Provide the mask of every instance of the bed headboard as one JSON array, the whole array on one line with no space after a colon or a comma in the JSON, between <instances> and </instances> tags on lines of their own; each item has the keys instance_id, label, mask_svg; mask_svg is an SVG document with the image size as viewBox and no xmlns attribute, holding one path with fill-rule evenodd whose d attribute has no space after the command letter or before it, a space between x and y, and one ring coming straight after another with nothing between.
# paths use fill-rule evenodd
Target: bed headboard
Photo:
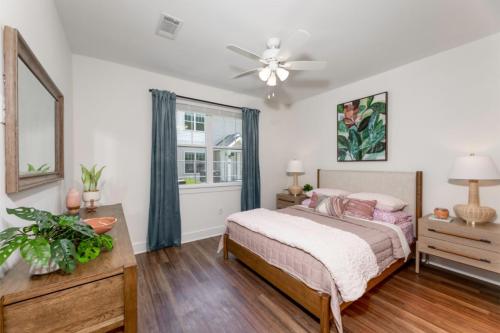
<instances>
[{"instance_id":1,"label":"bed headboard","mask_svg":"<svg viewBox=\"0 0 500 333\"><path fill-rule=\"evenodd\" d=\"M374 171L331 170L327 170L317 169L317 187L342 189L352 192L373 192L386 194L394 196L408 202L408 206L404 209L414 215L416 223L421 216L422 218L422 179L423 175L422 171L412 172Z\"/></svg>"}]
</instances>

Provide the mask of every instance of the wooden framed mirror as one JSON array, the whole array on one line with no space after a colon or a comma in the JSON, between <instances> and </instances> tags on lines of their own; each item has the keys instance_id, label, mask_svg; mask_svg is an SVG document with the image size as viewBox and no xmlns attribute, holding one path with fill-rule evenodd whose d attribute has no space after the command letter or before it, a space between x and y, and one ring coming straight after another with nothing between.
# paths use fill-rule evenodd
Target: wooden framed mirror
<instances>
[{"instance_id":1,"label":"wooden framed mirror","mask_svg":"<svg viewBox=\"0 0 500 333\"><path fill-rule=\"evenodd\" d=\"M63 123L64 97L18 31L11 27L5 26L3 34L4 54L5 116L6 193L14 193L52 182L64 179Z\"/></svg>"}]
</instances>

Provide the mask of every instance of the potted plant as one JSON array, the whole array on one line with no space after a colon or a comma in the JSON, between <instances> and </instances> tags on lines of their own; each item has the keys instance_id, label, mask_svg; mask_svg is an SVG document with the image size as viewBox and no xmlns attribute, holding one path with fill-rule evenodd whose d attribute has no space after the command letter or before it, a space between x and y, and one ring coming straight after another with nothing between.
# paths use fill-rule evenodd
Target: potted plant
<instances>
[{"instance_id":1,"label":"potted plant","mask_svg":"<svg viewBox=\"0 0 500 333\"><path fill-rule=\"evenodd\" d=\"M303 187L303 192L305 193L310 191L313 190L313 186L309 184L305 184Z\"/></svg>"},{"instance_id":2,"label":"potted plant","mask_svg":"<svg viewBox=\"0 0 500 333\"><path fill-rule=\"evenodd\" d=\"M30 273L34 275L46 274L59 269L67 273L73 272L78 263L85 263L98 257L103 249L110 251L113 247L113 238L108 235L98 235L89 225L80 223L78 216L54 215L49 212L25 207L20 207L13 209L7 209L7 213L34 223L24 227L16 227L8 228L0 232L0 266L6 261L13 252L20 248L21 257L30 265Z\"/></svg>"},{"instance_id":3,"label":"potted plant","mask_svg":"<svg viewBox=\"0 0 500 333\"><path fill-rule=\"evenodd\" d=\"M83 200L85 203L85 205L89 211L95 211L95 203L100 200L100 192L98 188L98 183L105 165L98 170L97 170L95 164L91 169L87 168L83 165L81 165L82 176L81 177L84 189L83 190Z\"/></svg>"}]
</instances>

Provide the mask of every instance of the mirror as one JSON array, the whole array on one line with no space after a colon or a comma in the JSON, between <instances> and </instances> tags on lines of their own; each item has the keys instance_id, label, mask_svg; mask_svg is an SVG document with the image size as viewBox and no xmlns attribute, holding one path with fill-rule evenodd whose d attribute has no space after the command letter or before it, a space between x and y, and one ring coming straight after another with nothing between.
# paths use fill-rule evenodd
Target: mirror
<instances>
[{"instance_id":1,"label":"mirror","mask_svg":"<svg viewBox=\"0 0 500 333\"><path fill-rule=\"evenodd\" d=\"M55 171L55 105L56 100L45 88L23 62L18 58L18 112L19 158L19 171L20 177L39 175Z\"/></svg>"},{"instance_id":2,"label":"mirror","mask_svg":"<svg viewBox=\"0 0 500 333\"><path fill-rule=\"evenodd\" d=\"M63 109L63 96L17 30L10 27L4 27L4 60L6 115L5 119L6 131L6 193L13 193L37 186L63 179L63 125L62 121Z\"/></svg>"}]
</instances>

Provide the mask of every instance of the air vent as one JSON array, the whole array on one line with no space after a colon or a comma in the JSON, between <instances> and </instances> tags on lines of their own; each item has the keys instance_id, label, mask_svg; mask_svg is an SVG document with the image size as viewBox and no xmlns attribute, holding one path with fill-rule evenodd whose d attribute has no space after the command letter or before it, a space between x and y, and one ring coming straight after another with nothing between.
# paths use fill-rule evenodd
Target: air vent
<instances>
[{"instance_id":1,"label":"air vent","mask_svg":"<svg viewBox=\"0 0 500 333\"><path fill-rule=\"evenodd\" d=\"M159 35L167 38L174 39L182 25L183 22L176 18L172 16L165 14L161 13L160 18L156 32Z\"/></svg>"}]
</instances>

